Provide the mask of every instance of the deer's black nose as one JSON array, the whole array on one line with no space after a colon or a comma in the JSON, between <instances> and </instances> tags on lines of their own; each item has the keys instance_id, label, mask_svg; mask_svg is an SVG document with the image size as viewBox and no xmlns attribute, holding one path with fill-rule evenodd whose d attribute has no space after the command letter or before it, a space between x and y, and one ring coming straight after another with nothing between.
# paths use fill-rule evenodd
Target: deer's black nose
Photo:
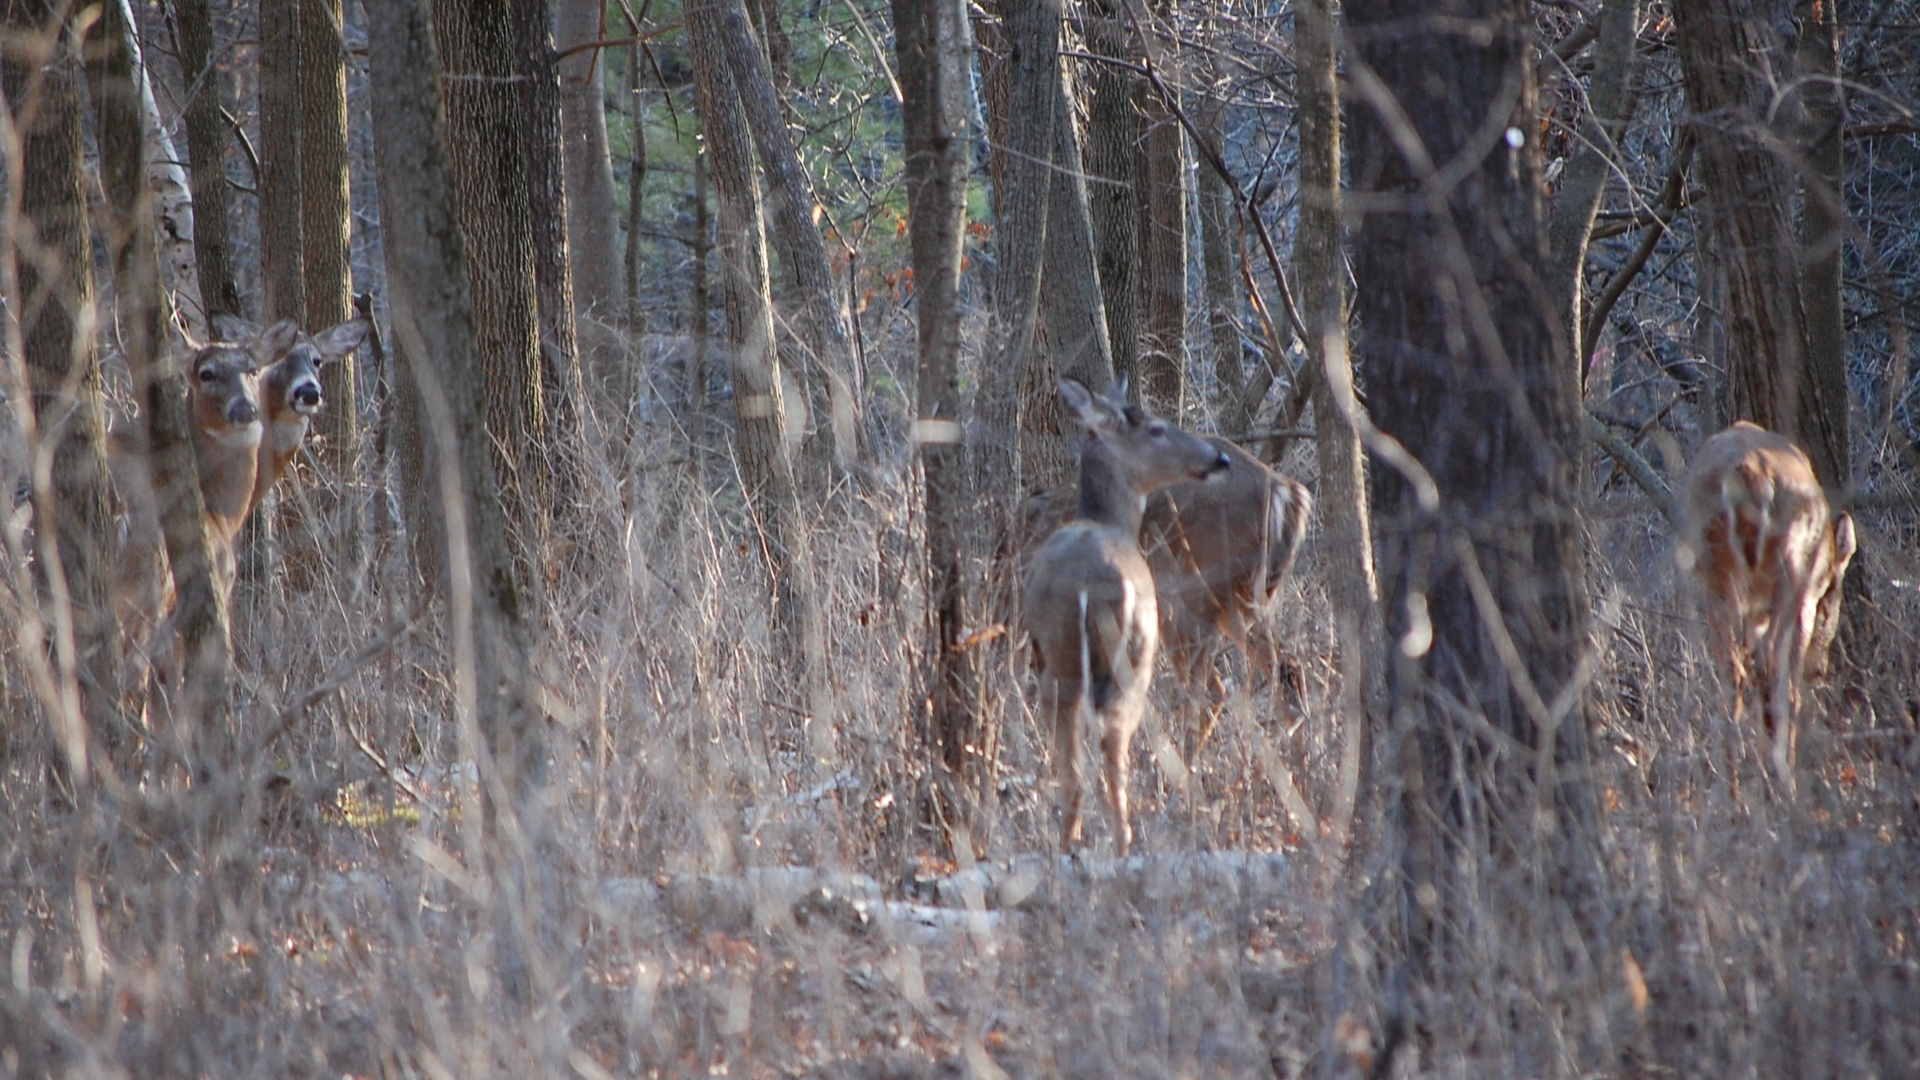
<instances>
[{"instance_id":1,"label":"deer's black nose","mask_svg":"<svg viewBox=\"0 0 1920 1080\"><path fill-rule=\"evenodd\" d=\"M304 383L293 388L290 396L296 408L305 411L317 410L322 405L322 394L321 389L317 384Z\"/></svg>"},{"instance_id":2,"label":"deer's black nose","mask_svg":"<svg viewBox=\"0 0 1920 1080\"><path fill-rule=\"evenodd\" d=\"M258 411L253 401L245 397L237 397L229 405L226 412L229 423L242 425L254 423L258 418Z\"/></svg>"}]
</instances>

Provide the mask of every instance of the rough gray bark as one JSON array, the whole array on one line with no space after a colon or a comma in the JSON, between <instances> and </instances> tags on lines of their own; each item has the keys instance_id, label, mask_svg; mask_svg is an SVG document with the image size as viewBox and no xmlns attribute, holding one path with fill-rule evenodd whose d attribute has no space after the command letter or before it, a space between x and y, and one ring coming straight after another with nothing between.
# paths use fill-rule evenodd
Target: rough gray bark
<instances>
[{"instance_id":1,"label":"rough gray bark","mask_svg":"<svg viewBox=\"0 0 1920 1080\"><path fill-rule=\"evenodd\" d=\"M902 118L919 348L918 381L919 444L924 480L931 633L926 693L934 749L964 793L946 817L954 824L965 823L990 765L984 721L981 653L964 640L978 623L973 493L961 420L959 290L968 161L966 124L970 59L962 0L893 0L898 77L903 91Z\"/></svg>"},{"instance_id":2,"label":"rough gray bark","mask_svg":"<svg viewBox=\"0 0 1920 1080\"><path fill-rule=\"evenodd\" d=\"M520 81L520 100L527 166L528 197L541 357L540 372L541 392L550 414L551 463L549 504L553 515L571 529L585 524L579 514L581 453L589 401L583 385L576 334L576 313L570 259L562 144L563 132L560 84L549 28L547 0L522 0L512 5L512 30Z\"/></svg>"},{"instance_id":3,"label":"rough gray bark","mask_svg":"<svg viewBox=\"0 0 1920 1080\"><path fill-rule=\"evenodd\" d=\"M618 210L605 120L602 50L592 47L559 61L570 260L577 314L581 320L617 320L621 314L618 287L622 279L619 252ZM604 38L605 0L556 0L555 47L561 51ZM589 369L596 378L612 374L604 369L613 356L603 354ZM581 337L591 353L601 345L583 325Z\"/></svg>"},{"instance_id":4,"label":"rough gray bark","mask_svg":"<svg viewBox=\"0 0 1920 1080\"><path fill-rule=\"evenodd\" d=\"M287 317L306 327L302 194L298 0L261 0L259 7L258 93L260 174L258 180L262 322L268 324Z\"/></svg>"},{"instance_id":5,"label":"rough gray bark","mask_svg":"<svg viewBox=\"0 0 1920 1080\"><path fill-rule=\"evenodd\" d=\"M739 468L749 503L765 531L764 551L769 576L776 650L795 680L813 696L824 678L825 638L814 583L809 538L801 511L776 348L762 206L753 165L752 142L726 60L720 13L711 5L695 4L687 10L687 40L693 60L696 100L720 214L720 252L726 280L725 298L728 336L732 349Z\"/></svg>"},{"instance_id":6,"label":"rough gray bark","mask_svg":"<svg viewBox=\"0 0 1920 1080\"><path fill-rule=\"evenodd\" d=\"M1126 376L1137 392L1140 385L1141 227L1141 178L1137 175L1142 131L1137 77L1122 64L1097 61L1086 64L1087 99L1086 164L1089 176L1087 189L1098 271L1115 374ZM1089 0L1084 9L1087 47L1093 54L1128 64L1136 63L1139 49L1132 30L1125 0Z\"/></svg>"},{"instance_id":7,"label":"rough gray bark","mask_svg":"<svg viewBox=\"0 0 1920 1080\"><path fill-rule=\"evenodd\" d=\"M1791 66L1786 46L1774 29L1787 24L1791 0L1700 0L1673 8L1687 99L1696 137L1695 172L1704 190L1700 252L1723 276L1727 305L1719 311L1725 326L1727 371L1726 420L1748 419L1805 447L1823 485L1837 489L1847 481L1846 448L1834 444L1817 402L1809 401L1806 311L1799 269L1801 248L1792 222L1792 200L1781 196L1799 179L1784 152L1790 144L1773 130L1775 77Z\"/></svg>"},{"instance_id":8,"label":"rough gray bark","mask_svg":"<svg viewBox=\"0 0 1920 1080\"><path fill-rule=\"evenodd\" d=\"M815 201L787 129L766 55L755 36L741 0L697 0L711 5L734 85L764 173L773 249L778 253L791 296L798 305L798 336L807 353L810 430L805 451L818 472L829 462L843 469L862 461L859 394L865 382L853 350L846 314L838 301L824 239L811 216Z\"/></svg>"},{"instance_id":9,"label":"rough gray bark","mask_svg":"<svg viewBox=\"0 0 1920 1080\"><path fill-rule=\"evenodd\" d=\"M1536 943L1562 934L1605 956L1596 812L1589 787L1580 659L1589 629L1576 482L1580 435L1578 383L1540 284L1546 264L1529 13L1521 0L1472 0L1450 6L1442 20L1421 0L1348 0L1353 196L1361 215L1354 247L1361 335L1356 341L1374 422L1413 463L1374 474L1375 511L1388 638L1399 646L1387 679L1395 726L1394 872L1383 880L1391 924L1404 938L1404 969L1424 1004L1417 1023L1432 1030L1458 1029L1443 989L1487 976L1469 957L1512 954L1506 928L1524 916ZM1509 1020L1511 1031L1536 1030L1596 988L1594 970L1576 968L1531 986L1543 1012ZM1520 1057L1551 1053L1545 1037L1513 1044Z\"/></svg>"},{"instance_id":10,"label":"rough gray bark","mask_svg":"<svg viewBox=\"0 0 1920 1080\"><path fill-rule=\"evenodd\" d=\"M1576 363L1583 357L1572 349L1578 346L1585 321L1583 278L1589 238L1605 184L1614 167L1619 139L1625 131L1632 78L1637 63L1636 40L1639 0L1605 0L1600 15L1593 70L1589 82L1579 130L1579 147L1565 167L1548 225L1549 267L1548 289L1557 313L1563 313L1562 325Z\"/></svg>"},{"instance_id":11,"label":"rough gray bark","mask_svg":"<svg viewBox=\"0 0 1920 1080\"><path fill-rule=\"evenodd\" d=\"M1839 23L1833 0L1795 0L1795 69L1800 79L1799 126L1793 145L1800 158L1799 179L1804 193L1799 235L1800 289L1805 313L1806 377L1802 387L1805 430L1809 447L1818 446L1830 462L1831 473L1820 474L1823 483L1836 490L1850 486L1850 424L1842 292L1842 261L1847 227L1844 200L1844 103L1838 45Z\"/></svg>"},{"instance_id":12,"label":"rough gray bark","mask_svg":"<svg viewBox=\"0 0 1920 1080\"><path fill-rule=\"evenodd\" d=\"M200 291L209 319L213 313L243 314L232 270L225 155L230 130L222 115L222 77L212 61L213 31L209 0L180 0L177 9L182 68L189 90L185 111L195 223L196 257Z\"/></svg>"},{"instance_id":13,"label":"rough gray bark","mask_svg":"<svg viewBox=\"0 0 1920 1080\"><path fill-rule=\"evenodd\" d=\"M1203 281L1212 364L1219 390L1219 402L1216 421L1221 431L1238 434L1250 431L1261 402L1248 400L1244 352L1238 328L1244 290L1236 270L1238 248L1233 197L1224 179L1203 160L1196 173L1196 199L1200 221ZM1224 145L1222 125L1223 103L1204 95L1195 104L1195 122L1203 137L1217 147Z\"/></svg>"},{"instance_id":14,"label":"rough gray bark","mask_svg":"<svg viewBox=\"0 0 1920 1080\"><path fill-rule=\"evenodd\" d=\"M1351 360L1348 354L1341 236L1340 105L1336 77L1337 48L1330 0L1297 0L1295 11L1296 96L1300 146L1300 208L1293 257L1308 362L1319 372L1310 380L1323 550L1335 554L1325 562L1326 582L1344 650L1358 650L1343 666L1345 678L1361 680L1360 715L1350 716L1339 797L1330 818L1336 840L1344 838L1358 791L1371 790L1369 749L1375 731L1386 722L1385 661L1365 467L1359 435L1334 399L1334 386L1352 384Z\"/></svg>"},{"instance_id":15,"label":"rough gray bark","mask_svg":"<svg viewBox=\"0 0 1920 1080\"><path fill-rule=\"evenodd\" d=\"M390 311L409 375L404 393L413 398L425 428L414 435L426 447L427 477L435 512L429 518L450 605L457 678L473 688L476 724L489 752L485 760L505 778L504 787L481 783L490 807L498 790L518 794L540 779L545 753L543 719L526 697L527 622L508 538L508 524L487 428L484 368L468 270L470 258L455 205L455 178L426 0L385 0L367 6L376 155Z\"/></svg>"},{"instance_id":16,"label":"rough gray bark","mask_svg":"<svg viewBox=\"0 0 1920 1080\"><path fill-rule=\"evenodd\" d=\"M89 777L89 728L114 745L111 691L118 679L112 662L114 627L109 596L114 528L106 463L101 371L93 342L81 337L95 303L84 174L83 109L79 68L65 41L65 4L14 2L4 11L9 47L0 56L7 106L16 110L31 99L38 105L30 115L18 112L21 160L5 163L8 185L17 184L21 225L29 226L44 246L14 248L14 280L7 282L8 328L6 347L22 359L33 405L29 437L54 439L50 485L34 484L33 509L36 523L35 584L40 592L39 645L50 653L59 683L60 699L44 702L52 727L48 741L66 783L84 789ZM136 183L142 188L137 127L131 152ZM8 241L18 241L14 223L7 223ZM16 641L31 648L23 626Z\"/></svg>"},{"instance_id":17,"label":"rough gray bark","mask_svg":"<svg viewBox=\"0 0 1920 1080\"><path fill-rule=\"evenodd\" d=\"M1138 175L1141 192L1140 235L1140 395L1149 407L1171 417L1182 416L1186 346L1188 245L1186 136L1170 105L1155 92L1140 93L1141 128ZM1153 62L1177 77L1179 62L1177 38L1153 48ZM1156 25L1171 25L1175 0L1151 0Z\"/></svg>"},{"instance_id":18,"label":"rough gray bark","mask_svg":"<svg viewBox=\"0 0 1920 1080\"><path fill-rule=\"evenodd\" d=\"M1053 85L1058 79L1058 40L1063 14L1058 0L998 0L999 21L992 27L1004 58L988 72L987 89L991 143L997 270L993 283L995 311L1002 337L986 372L976 408L982 439L977 450L979 489L988 499L997 524L1004 525L1017 493L1032 479L1021 475L1020 434L1029 405L1026 386L1045 384L1046 365L1038 350L1038 319L1051 194L1050 165L1053 145Z\"/></svg>"},{"instance_id":19,"label":"rough gray bark","mask_svg":"<svg viewBox=\"0 0 1920 1080\"><path fill-rule=\"evenodd\" d=\"M543 388L536 277L525 135L509 0L432 0L433 32L443 79L452 182L463 237L477 333L474 376L484 392L486 426L508 520L513 524L523 593L534 587L533 566L545 533L550 492L549 419Z\"/></svg>"}]
</instances>

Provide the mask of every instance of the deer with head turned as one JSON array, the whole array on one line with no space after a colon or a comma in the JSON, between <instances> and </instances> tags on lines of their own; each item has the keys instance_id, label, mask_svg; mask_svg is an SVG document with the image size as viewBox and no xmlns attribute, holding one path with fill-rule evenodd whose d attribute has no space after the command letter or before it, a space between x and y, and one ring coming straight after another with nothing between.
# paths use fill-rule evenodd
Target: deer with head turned
<instances>
[{"instance_id":1,"label":"deer with head turned","mask_svg":"<svg viewBox=\"0 0 1920 1080\"><path fill-rule=\"evenodd\" d=\"M1794 790L1793 764L1799 714L1808 677L1825 674L1828 652L1837 632L1844 574L1857 547L1850 515L1833 516L1807 455L1788 439L1744 420L1709 439L1695 459L1685 485L1683 539L1677 556L1684 569L1690 569L1701 587L1712 652L1732 687L1736 724L1743 715L1748 691L1757 689L1773 765L1786 792Z\"/></svg>"},{"instance_id":2,"label":"deer with head turned","mask_svg":"<svg viewBox=\"0 0 1920 1080\"><path fill-rule=\"evenodd\" d=\"M1148 496L1139 537L1158 591L1161 642L1175 676L1189 692L1205 683L1209 701L1182 748L1191 763L1218 719L1226 691L1215 663L1221 640L1233 645L1249 663L1253 661L1249 633L1263 618L1296 559L1312 512L1313 500L1305 486L1271 468L1240 446L1215 435L1204 440L1231 460L1226 475L1205 481L1183 480ZM1025 503L1026 537L1070 518L1077 494L1070 484L1035 492Z\"/></svg>"},{"instance_id":3,"label":"deer with head turned","mask_svg":"<svg viewBox=\"0 0 1920 1080\"><path fill-rule=\"evenodd\" d=\"M1160 630L1156 585L1138 539L1146 496L1182 480L1204 479L1230 470L1231 458L1209 443L1125 401L1123 383L1098 396L1073 379L1061 379L1059 392L1084 432L1078 512L1040 547L1025 578L1024 620L1033 648L1044 712L1052 717L1055 774L1063 795L1062 850L1080 841L1082 788L1078 757L1083 721L1098 729L1104 792L1118 851L1125 856L1133 841L1128 815L1129 744L1143 717Z\"/></svg>"}]
</instances>

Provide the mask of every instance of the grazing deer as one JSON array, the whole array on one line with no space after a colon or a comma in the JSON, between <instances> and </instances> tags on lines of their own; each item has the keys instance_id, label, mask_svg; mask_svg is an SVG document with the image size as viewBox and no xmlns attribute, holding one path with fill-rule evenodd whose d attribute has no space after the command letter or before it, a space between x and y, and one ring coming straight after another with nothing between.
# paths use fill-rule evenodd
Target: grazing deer
<instances>
[{"instance_id":1,"label":"grazing deer","mask_svg":"<svg viewBox=\"0 0 1920 1080\"><path fill-rule=\"evenodd\" d=\"M1078 754L1083 715L1099 728L1103 785L1119 854L1125 856L1133 840L1127 812L1130 741L1142 718L1159 634L1156 586L1138 539L1146 496L1182 480L1201 479L1229 470L1232 460L1215 446L1124 401L1124 382L1098 397L1073 379L1060 380L1062 398L1086 432L1081 455L1080 501L1077 516L1054 532L1036 554L1025 581L1024 616L1040 678L1040 695L1053 720L1055 774L1063 790L1062 850L1068 850L1080 839L1082 790Z\"/></svg>"},{"instance_id":2,"label":"grazing deer","mask_svg":"<svg viewBox=\"0 0 1920 1080\"><path fill-rule=\"evenodd\" d=\"M284 476L309 431L310 421L324 403L320 373L326 363L340 360L355 351L368 335L371 326L364 318L354 318L313 336L302 333L292 319L280 321L254 338L253 352L264 367L260 377L260 393L266 419L266 435L260 444L257 476L248 507L249 514L263 501L268 491Z\"/></svg>"},{"instance_id":3,"label":"grazing deer","mask_svg":"<svg viewBox=\"0 0 1920 1080\"><path fill-rule=\"evenodd\" d=\"M1796 726L1806 678L1825 673L1828 650L1837 632L1843 577L1857 546L1852 522L1846 513L1834 518L1807 456L1788 439L1743 420L1710 439L1700 451L1687 477L1684 507L1684 535L1677 559L1696 576L1702 589L1712 651L1732 685L1736 723L1743 714L1747 689L1757 685L1774 767L1787 793L1792 793Z\"/></svg>"},{"instance_id":4,"label":"grazing deer","mask_svg":"<svg viewBox=\"0 0 1920 1080\"><path fill-rule=\"evenodd\" d=\"M1305 486L1275 471L1238 445L1217 436L1204 439L1232 462L1224 478L1176 483L1148 496L1139 537L1158 591L1160 636L1175 676L1189 691L1205 681L1210 704L1183 749L1191 762L1217 722L1225 690L1214 663L1218 641L1224 637L1251 663L1249 629L1260 620L1296 558L1312 509L1312 498ZM1077 497L1071 484L1036 492L1025 504L1026 536L1036 538L1070 517Z\"/></svg>"}]
</instances>

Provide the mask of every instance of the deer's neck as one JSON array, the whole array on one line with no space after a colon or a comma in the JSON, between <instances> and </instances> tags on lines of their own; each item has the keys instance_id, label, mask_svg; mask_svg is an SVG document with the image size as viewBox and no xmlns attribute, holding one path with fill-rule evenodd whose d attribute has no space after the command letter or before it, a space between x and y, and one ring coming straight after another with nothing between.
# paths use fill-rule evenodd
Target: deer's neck
<instances>
[{"instance_id":1,"label":"deer's neck","mask_svg":"<svg viewBox=\"0 0 1920 1080\"><path fill-rule=\"evenodd\" d=\"M1082 469L1078 515L1080 519L1114 527L1137 540L1142 520L1144 499L1123 475L1110 450L1100 440L1089 437L1084 444L1081 456Z\"/></svg>"}]
</instances>

